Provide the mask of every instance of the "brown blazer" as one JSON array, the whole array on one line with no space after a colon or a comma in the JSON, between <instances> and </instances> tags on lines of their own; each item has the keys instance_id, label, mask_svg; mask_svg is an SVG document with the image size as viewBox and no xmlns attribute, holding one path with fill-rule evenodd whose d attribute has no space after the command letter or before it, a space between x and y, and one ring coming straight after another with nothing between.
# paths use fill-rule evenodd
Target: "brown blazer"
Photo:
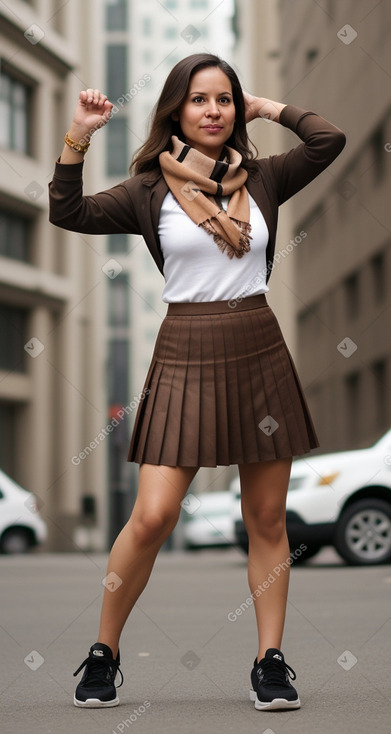
<instances>
[{"instance_id":1,"label":"brown blazer","mask_svg":"<svg viewBox=\"0 0 391 734\"><path fill-rule=\"evenodd\" d=\"M158 225L161 206L169 188L161 174L151 173L134 176L105 191L89 196L83 196L82 163L67 165L56 162L53 178L49 186L50 222L67 230L90 234L104 234L125 233L142 235L161 273L164 263L158 235ZM346 141L345 133L315 113L288 104L280 113L280 123L297 134L303 142L285 153L256 160L257 171L250 173L246 182L247 189L256 202L265 219L269 233L266 257L269 279L273 264L278 216L278 207L303 188L331 164L343 149Z\"/></svg>"}]
</instances>

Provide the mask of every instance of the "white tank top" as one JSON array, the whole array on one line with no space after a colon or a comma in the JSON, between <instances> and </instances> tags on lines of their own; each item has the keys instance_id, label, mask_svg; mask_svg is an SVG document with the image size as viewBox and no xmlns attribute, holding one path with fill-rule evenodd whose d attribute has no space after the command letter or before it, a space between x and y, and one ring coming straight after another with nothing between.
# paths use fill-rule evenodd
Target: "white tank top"
<instances>
[{"instance_id":1,"label":"white tank top","mask_svg":"<svg viewBox=\"0 0 391 734\"><path fill-rule=\"evenodd\" d=\"M235 256L231 259L219 249L212 236L196 225L178 204L170 191L164 199L160 213L158 230L164 259L164 269L165 285L162 295L162 300L167 303L180 302L206 302L235 299L268 292L266 281L266 251L269 235L265 220L254 199L249 194L251 231L250 250L240 259ZM222 201L223 209L227 209L229 197L223 197Z\"/></svg>"}]
</instances>

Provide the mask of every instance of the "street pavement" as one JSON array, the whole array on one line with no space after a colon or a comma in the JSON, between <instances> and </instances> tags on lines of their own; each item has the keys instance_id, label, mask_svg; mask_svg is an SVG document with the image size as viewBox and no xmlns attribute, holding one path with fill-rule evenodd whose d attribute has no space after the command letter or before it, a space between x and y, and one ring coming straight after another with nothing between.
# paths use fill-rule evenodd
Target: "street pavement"
<instances>
[{"instance_id":1,"label":"street pavement","mask_svg":"<svg viewBox=\"0 0 391 734\"><path fill-rule=\"evenodd\" d=\"M246 558L239 549L191 552L160 552L149 583L132 614L121 639L122 670L126 681L119 690L120 706L103 710L84 710L73 707L74 673L96 638L107 556L102 554L39 554L0 558L1 598L0 647L0 730L12 734L121 734L130 732L166 734L222 734L228 732L252 734L382 734L391 732L391 567L346 568L331 549L323 551L310 565L292 568L283 650L287 661L297 673L297 687L303 707L290 712L257 712L248 697L249 675L256 652L256 628L253 608L245 602L248 597Z\"/></svg>"}]
</instances>

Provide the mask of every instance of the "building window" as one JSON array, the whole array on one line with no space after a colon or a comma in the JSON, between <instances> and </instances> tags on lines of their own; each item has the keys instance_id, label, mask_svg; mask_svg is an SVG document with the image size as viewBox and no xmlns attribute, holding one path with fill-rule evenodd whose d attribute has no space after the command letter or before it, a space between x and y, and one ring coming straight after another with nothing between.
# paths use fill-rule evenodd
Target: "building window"
<instances>
[{"instance_id":1,"label":"building window","mask_svg":"<svg viewBox=\"0 0 391 734\"><path fill-rule=\"evenodd\" d=\"M144 50L143 53L143 61L146 66L150 66L152 63L152 54L150 50Z\"/></svg>"},{"instance_id":2,"label":"building window","mask_svg":"<svg viewBox=\"0 0 391 734\"><path fill-rule=\"evenodd\" d=\"M145 16L142 21L142 34L148 36L146 35L151 35L152 31L152 20L149 16Z\"/></svg>"},{"instance_id":3,"label":"building window","mask_svg":"<svg viewBox=\"0 0 391 734\"><path fill-rule=\"evenodd\" d=\"M306 50L306 58L307 64L309 64L313 63L318 56L319 54L319 49L313 47Z\"/></svg>"},{"instance_id":4,"label":"building window","mask_svg":"<svg viewBox=\"0 0 391 734\"><path fill-rule=\"evenodd\" d=\"M109 326L117 326L126 327L129 323L129 288L128 275L123 273L116 276L116 278L109 282Z\"/></svg>"},{"instance_id":5,"label":"building window","mask_svg":"<svg viewBox=\"0 0 391 734\"><path fill-rule=\"evenodd\" d=\"M127 13L127 0L106 0L105 7L105 26L107 30L126 30L128 22Z\"/></svg>"},{"instance_id":6,"label":"building window","mask_svg":"<svg viewBox=\"0 0 391 734\"><path fill-rule=\"evenodd\" d=\"M375 412L376 427L380 430L387 428L387 408L389 400L386 381L387 377L387 364L385 359L375 362L372 366L372 372L374 379L374 397L376 414Z\"/></svg>"},{"instance_id":7,"label":"building window","mask_svg":"<svg viewBox=\"0 0 391 734\"><path fill-rule=\"evenodd\" d=\"M107 249L109 253L117 253L128 254L128 235L125 233L121 233L119 234L112 234L108 236L108 244Z\"/></svg>"},{"instance_id":8,"label":"building window","mask_svg":"<svg viewBox=\"0 0 391 734\"><path fill-rule=\"evenodd\" d=\"M5 473L12 477L15 477L16 459L16 413L17 409L13 403L6 401L0 403L0 466Z\"/></svg>"},{"instance_id":9,"label":"building window","mask_svg":"<svg viewBox=\"0 0 391 734\"><path fill-rule=\"evenodd\" d=\"M29 244L30 220L10 213L0 209L0 255L24 261L29 261Z\"/></svg>"},{"instance_id":10,"label":"building window","mask_svg":"<svg viewBox=\"0 0 391 734\"><path fill-rule=\"evenodd\" d=\"M129 162L128 161L128 147L127 122L125 118L115 117L110 120L107 126L106 145L106 171L108 176L121 176L128 173Z\"/></svg>"},{"instance_id":11,"label":"building window","mask_svg":"<svg viewBox=\"0 0 391 734\"><path fill-rule=\"evenodd\" d=\"M345 288L346 304L346 314L349 319L354 319L358 316L359 310L359 282L358 275L359 274L355 273L346 279L344 284Z\"/></svg>"},{"instance_id":12,"label":"building window","mask_svg":"<svg viewBox=\"0 0 391 734\"><path fill-rule=\"evenodd\" d=\"M178 30L176 27L172 26L168 26L167 28L166 26L164 33L164 37L167 39L176 39L178 35Z\"/></svg>"},{"instance_id":13,"label":"building window","mask_svg":"<svg viewBox=\"0 0 391 734\"><path fill-rule=\"evenodd\" d=\"M384 154L384 146L385 142L384 133L384 125L380 125L376 130L371 139L371 145L374 162L374 181L376 185L383 180L385 172L386 158Z\"/></svg>"},{"instance_id":14,"label":"building window","mask_svg":"<svg viewBox=\"0 0 391 734\"><path fill-rule=\"evenodd\" d=\"M346 416L347 434L349 437L352 445L356 443L359 437L358 434L358 430L360 422L360 397L361 377L359 372L353 372L345 378L346 394Z\"/></svg>"},{"instance_id":15,"label":"building window","mask_svg":"<svg viewBox=\"0 0 391 734\"><path fill-rule=\"evenodd\" d=\"M209 0L190 0L190 8L193 9L200 9L207 10L209 5Z\"/></svg>"},{"instance_id":16,"label":"building window","mask_svg":"<svg viewBox=\"0 0 391 734\"><path fill-rule=\"evenodd\" d=\"M106 46L106 93L109 99L113 102L123 95L128 91L127 78L127 46L123 44L115 44Z\"/></svg>"},{"instance_id":17,"label":"building window","mask_svg":"<svg viewBox=\"0 0 391 734\"><path fill-rule=\"evenodd\" d=\"M327 8L326 12L333 23L334 19L334 0L328 0L327 4Z\"/></svg>"},{"instance_id":18,"label":"building window","mask_svg":"<svg viewBox=\"0 0 391 734\"><path fill-rule=\"evenodd\" d=\"M24 346L27 340L26 335L27 310L18 308L10 307L1 303L0 308L0 369L7 371L26 372L26 367Z\"/></svg>"},{"instance_id":19,"label":"building window","mask_svg":"<svg viewBox=\"0 0 391 734\"><path fill-rule=\"evenodd\" d=\"M28 124L31 88L21 82L6 72L1 71L0 76L0 146L23 153L29 153Z\"/></svg>"},{"instance_id":20,"label":"building window","mask_svg":"<svg viewBox=\"0 0 391 734\"><path fill-rule=\"evenodd\" d=\"M129 399L128 390L129 358L129 344L128 340L111 340L108 345L109 351L109 405L117 404L126 405Z\"/></svg>"},{"instance_id":21,"label":"building window","mask_svg":"<svg viewBox=\"0 0 391 734\"><path fill-rule=\"evenodd\" d=\"M373 287L375 302L380 303L384 300L386 293L386 273L385 269L386 265L385 260L385 252L380 252L371 259L371 270L373 282Z\"/></svg>"}]
</instances>

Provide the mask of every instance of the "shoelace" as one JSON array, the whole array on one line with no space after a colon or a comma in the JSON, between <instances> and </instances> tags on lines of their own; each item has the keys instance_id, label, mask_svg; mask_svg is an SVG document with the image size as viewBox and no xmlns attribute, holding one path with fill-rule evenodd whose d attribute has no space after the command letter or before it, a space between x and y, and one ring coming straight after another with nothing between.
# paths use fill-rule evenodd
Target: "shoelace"
<instances>
[{"instance_id":1,"label":"shoelace","mask_svg":"<svg viewBox=\"0 0 391 734\"><path fill-rule=\"evenodd\" d=\"M72 676L77 676L82 669L87 665L87 670L88 680L85 681L85 685L92 685L96 683L102 684L103 683L107 684L106 676L108 667L112 675L114 671L113 680L113 684L118 671L121 677L121 682L116 688L121 687L124 681L123 674L119 667L119 663L109 658L101 657L98 659L94 659L89 656L83 662Z\"/></svg>"},{"instance_id":2,"label":"shoelace","mask_svg":"<svg viewBox=\"0 0 391 734\"><path fill-rule=\"evenodd\" d=\"M286 683L286 675L292 680L296 680L296 673L288 664L282 661L268 659L263 661L261 666L260 663L256 673L261 672L265 675L264 676L262 683L271 684L277 684Z\"/></svg>"}]
</instances>

